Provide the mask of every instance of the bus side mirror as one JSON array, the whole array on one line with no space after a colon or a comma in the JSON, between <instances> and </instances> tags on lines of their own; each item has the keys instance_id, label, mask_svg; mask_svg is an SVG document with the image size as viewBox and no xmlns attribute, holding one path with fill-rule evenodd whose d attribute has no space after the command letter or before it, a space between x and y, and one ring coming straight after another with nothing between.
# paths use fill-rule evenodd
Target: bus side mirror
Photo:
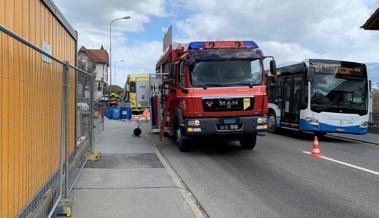
<instances>
[{"instance_id":1,"label":"bus side mirror","mask_svg":"<svg viewBox=\"0 0 379 218\"><path fill-rule=\"evenodd\" d=\"M313 67L309 67L307 71L307 81L312 81L313 80L313 76L315 71L315 68Z\"/></svg>"}]
</instances>

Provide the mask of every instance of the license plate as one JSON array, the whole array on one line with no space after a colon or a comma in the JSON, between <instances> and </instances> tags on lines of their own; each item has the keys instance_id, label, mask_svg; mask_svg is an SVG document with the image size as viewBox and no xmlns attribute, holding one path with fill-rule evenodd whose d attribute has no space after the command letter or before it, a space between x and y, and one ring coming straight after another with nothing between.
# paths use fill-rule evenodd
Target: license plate
<instances>
[{"instance_id":1,"label":"license plate","mask_svg":"<svg viewBox=\"0 0 379 218\"><path fill-rule=\"evenodd\" d=\"M235 124L236 123L236 119L234 118L227 118L229 119L224 119L224 124Z\"/></svg>"}]
</instances>

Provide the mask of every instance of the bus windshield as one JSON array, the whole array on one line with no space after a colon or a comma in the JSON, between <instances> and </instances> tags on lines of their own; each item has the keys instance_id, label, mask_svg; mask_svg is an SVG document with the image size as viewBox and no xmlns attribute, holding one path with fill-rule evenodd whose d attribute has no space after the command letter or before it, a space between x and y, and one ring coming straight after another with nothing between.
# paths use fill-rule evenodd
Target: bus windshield
<instances>
[{"instance_id":1,"label":"bus windshield","mask_svg":"<svg viewBox=\"0 0 379 218\"><path fill-rule=\"evenodd\" d=\"M255 59L253 60L237 60L215 61L208 61L196 62L190 65L190 73L191 83L193 87L212 87L235 86L245 86L260 85L262 82L262 71L261 64L259 59Z\"/></svg>"},{"instance_id":2,"label":"bus windshield","mask_svg":"<svg viewBox=\"0 0 379 218\"><path fill-rule=\"evenodd\" d=\"M367 85L367 74L365 65L356 63L346 62L332 62L330 61L326 63L313 63L314 70L313 79L311 85L311 107L313 111L319 112L323 111L345 113L356 113L362 115L367 113L367 102L368 104L367 94L368 90Z\"/></svg>"}]
</instances>

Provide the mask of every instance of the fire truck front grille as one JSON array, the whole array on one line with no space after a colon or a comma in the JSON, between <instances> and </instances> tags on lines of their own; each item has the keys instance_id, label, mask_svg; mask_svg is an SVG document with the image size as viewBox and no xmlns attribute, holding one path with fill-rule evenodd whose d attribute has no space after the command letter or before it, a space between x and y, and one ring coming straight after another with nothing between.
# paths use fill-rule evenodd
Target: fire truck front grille
<instances>
[{"instance_id":1,"label":"fire truck front grille","mask_svg":"<svg viewBox=\"0 0 379 218\"><path fill-rule=\"evenodd\" d=\"M231 111L238 111L251 110L254 106L254 98L218 98L210 99L206 98L208 99L202 99L202 103L204 111L205 112L212 112Z\"/></svg>"}]
</instances>

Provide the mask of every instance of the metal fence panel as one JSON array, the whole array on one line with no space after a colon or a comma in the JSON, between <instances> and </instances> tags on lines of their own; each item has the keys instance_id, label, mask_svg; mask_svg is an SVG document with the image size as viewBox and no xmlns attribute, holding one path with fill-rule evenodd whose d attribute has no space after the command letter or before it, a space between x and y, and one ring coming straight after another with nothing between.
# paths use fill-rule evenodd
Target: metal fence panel
<instances>
[{"instance_id":1,"label":"metal fence panel","mask_svg":"<svg viewBox=\"0 0 379 218\"><path fill-rule=\"evenodd\" d=\"M94 106L93 119L93 131L94 137L93 137L95 141L93 142L94 144L99 137L100 137L100 133L104 130L104 120L105 112L107 107L105 103L99 102L97 104L96 102Z\"/></svg>"},{"instance_id":2,"label":"metal fence panel","mask_svg":"<svg viewBox=\"0 0 379 218\"><path fill-rule=\"evenodd\" d=\"M59 192L59 179L61 143L61 123L62 65L53 61L49 63L43 62L39 53L0 32L1 51L0 98L1 143L0 147L1 165L0 171L1 179L1 189L0 193L1 205L1 217L25 217L38 207L42 201L49 199L54 203L58 200Z\"/></svg>"},{"instance_id":3,"label":"metal fence panel","mask_svg":"<svg viewBox=\"0 0 379 218\"><path fill-rule=\"evenodd\" d=\"M89 145L80 147L76 143L75 135L76 91L76 70L90 77L91 75L72 66L64 65L64 60L71 64L76 63L76 37L68 24L56 16L57 10L50 11L54 4L49 0L0 0L0 166L0 218L27 217L48 217L57 204L63 192L63 183L66 191L72 186L80 171L71 169L80 169L83 165L82 151L84 147L90 149ZM90 140L92 135L92 119L87 127ZM90 113L92 117L92 106L93 98L89 98ZM68 73L64 74L63 66L68 69ZM64 82L63 75L67 76L68 82ZM67 162L66 169L62 168Z\"/></svg>"},{"instance_id":4,"label":"metal fence panel","mask_svg":"<svg viewBox=\"0 0 379 218\"><path fill-rule=\"evenodd\" d=\"M75 99L76 126L72 129L76 130L75 135L75 141L76 139L75 147L71 150L69 152L70 157L68 161L67 172L66 184L65 188L64 197L67 197L68 194L72 189L79 175L81 170L84 166L86 162L86 154L91 151L92 135L92 129L93 95L90 94L93 93L93 87L94 79L92 76L79 71L76 71L76 88Z\"/></svg>"}]
</instances>

